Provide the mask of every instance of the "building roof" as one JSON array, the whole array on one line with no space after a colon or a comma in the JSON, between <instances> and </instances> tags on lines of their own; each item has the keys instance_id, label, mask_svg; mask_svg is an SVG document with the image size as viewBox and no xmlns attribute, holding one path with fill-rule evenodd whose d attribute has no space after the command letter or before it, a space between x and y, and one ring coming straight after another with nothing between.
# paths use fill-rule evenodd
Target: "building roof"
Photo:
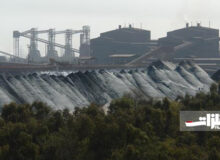
<instances>
[{"instance_id":1,"label":"building roof","mask_svg":"<svg viewBox=\"0 0 220 160\"><path fill-rule=\"evenodd\" d=\"M186 31L213 31L217 32L220 30L218 29L211 28L200 26L191 26L183 28L168 32L169 33L181 31L185 30Z\"/></svg>"},{"instance_id":2,"label":"building roof","mask_svg":"<svg viewBox=\"0 0 220 160\"><path fill-rule=\"evenodd\" d=\"M114 30L109 31L101 33L101 36L107 34L114 32L120 32L118 31L123 32L129 32L127 33L131 32L129 33L142 32L151 32L148 30L137 28L129 27L125 27L123 28L118 28Z\"/></svg>"},{"instance_id":3,"label":"building roof","mask_svg":"<svg viewBox=\"0 0 220 160\"><path fill-rule=\"evenodd\" d=\"M210 28L206 27L202 27L199 23L197 26L188 26L188 25L184 28L168 32L167 35L167 37L176 39L185 40L191 40L193 38L198 38L198 37L202 39L206 39L215 38L219 37L219 30L217 29ZM159 40L164 40L162 39L161 39Z\"/></svg>"}]
</instances>

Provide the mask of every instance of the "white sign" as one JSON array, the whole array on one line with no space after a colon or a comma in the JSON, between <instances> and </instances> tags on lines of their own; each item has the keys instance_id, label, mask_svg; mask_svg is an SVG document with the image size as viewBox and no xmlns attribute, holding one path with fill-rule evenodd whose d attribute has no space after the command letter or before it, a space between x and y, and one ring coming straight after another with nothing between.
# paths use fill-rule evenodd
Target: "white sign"
<instances>
[{"instance_id":1,"label":"white sign","mask_svg":"<svg viewBox=\"0 0 220 160\"><path fill-rule=\"evenodd\" d=\"M186 127L191 127L204 126L211 127L211 129L220 129L220 121L219 116L220 116L217 112L217 114L206 114L206 116L204 117L199 117L199 121L186 121L185 123Z\"/></svg>"},{"instance_id":2,"label":"white sign","mask_svg":"<svg viewBox=\"0 0 220 160\"><path fill-rule=\"evenodd\" d=\"M180 130L183 131L220 131L220 111L180 111Z\"/></svg>"}]
</instances>

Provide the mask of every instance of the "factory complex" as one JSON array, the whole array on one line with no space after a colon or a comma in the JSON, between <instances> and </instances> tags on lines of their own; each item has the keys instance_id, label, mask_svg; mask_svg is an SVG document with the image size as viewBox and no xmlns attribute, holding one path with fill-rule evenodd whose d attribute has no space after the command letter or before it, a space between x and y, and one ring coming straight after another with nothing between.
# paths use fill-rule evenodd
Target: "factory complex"
<instances>
[{"instance_id":1,"label":"factory complex","mask_svg":"<svg viewBox=\"0 0 220 160\"><path fill-rule=\"evenodd\" d=\"M78 30L68 29L61 31L57 31L54 29L42 30L38 30L35 28L22 32L18 31L13 31L14 45L14 53L7 53L1 50L0 53L10 57L9 61L3 56L0 57L0 67L15 64L43 65L48 64L80 66L125 66L129 67L140 66L147 66L152 62L158 60L166 60L176 62L184 60L191 60L198 64L206 70L211 73L215 72L220 66L219 37L219 30L208 27L203 27L199 22L195 27L186 22L186 26L180 29L168 32L166 37L159 38L158 40L151 40L151 31L139 28L134 28L131 24L127 27L122 27L120 24L117 29L101 33L99 37L90 40L90 26L84 26ZM30 40L28 46L28 54L26 58L22 58L20 55L20 44L21 38L26 38ZM78 49L74 48L72 36L78 34L80 37L80 46ZM42 56L38 48L38 43L44 43L46 47L45 50L45 56ZM64 43L62 44L56 42L56 36L63 34L64 36ZM58 47L64 51L62 55L57 52ZM47 39L41 37L42 34L47 35ZM75 56L77 52L79 56Z\"/></svg>"}]
</instances>

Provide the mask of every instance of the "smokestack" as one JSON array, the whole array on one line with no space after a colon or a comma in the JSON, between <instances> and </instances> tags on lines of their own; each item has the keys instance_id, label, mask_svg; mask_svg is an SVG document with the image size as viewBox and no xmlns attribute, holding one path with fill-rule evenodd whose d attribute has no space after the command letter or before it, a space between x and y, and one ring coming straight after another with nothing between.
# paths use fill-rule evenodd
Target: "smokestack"
<instances>
[{"instance_id":1,"label":"smokestack","mask_svg":"<svg viewBox=\"0 0 220 160\"><path fill-rule=\"evenodd\" d=\"M189 28L189 23L186 23L186 28Z\"/></svg>"}]
</instances>

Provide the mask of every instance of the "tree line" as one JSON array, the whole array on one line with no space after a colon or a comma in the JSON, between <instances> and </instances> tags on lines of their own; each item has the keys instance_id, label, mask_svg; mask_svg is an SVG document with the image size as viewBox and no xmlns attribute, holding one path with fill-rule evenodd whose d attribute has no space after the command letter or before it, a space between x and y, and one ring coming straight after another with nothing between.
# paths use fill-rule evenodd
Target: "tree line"
<instances>
[{"instance_id":1,"label":"tree line","mask_svg":"<svg viewBox=\"0 0 220 160\"><path fill-rule=\"evenodd\" d=\"M35 102L32 104L18 104L12 103L4 106L1 111L0 122L0 159L9 160L145 160L215 160L220 159L220 134L217 132L179 132L179 110L220 110L220 93L217 85L213 84L208 94L200 93L194 96L178 97L174 102L166 98L160 101L148 100L127 95L121 98L112 101L107 111L98 105L92 104L87 107L81 108L76 108L71 112L67 109L55 111L45 104L41 102Z\"/></svg>"}]
</instances>

